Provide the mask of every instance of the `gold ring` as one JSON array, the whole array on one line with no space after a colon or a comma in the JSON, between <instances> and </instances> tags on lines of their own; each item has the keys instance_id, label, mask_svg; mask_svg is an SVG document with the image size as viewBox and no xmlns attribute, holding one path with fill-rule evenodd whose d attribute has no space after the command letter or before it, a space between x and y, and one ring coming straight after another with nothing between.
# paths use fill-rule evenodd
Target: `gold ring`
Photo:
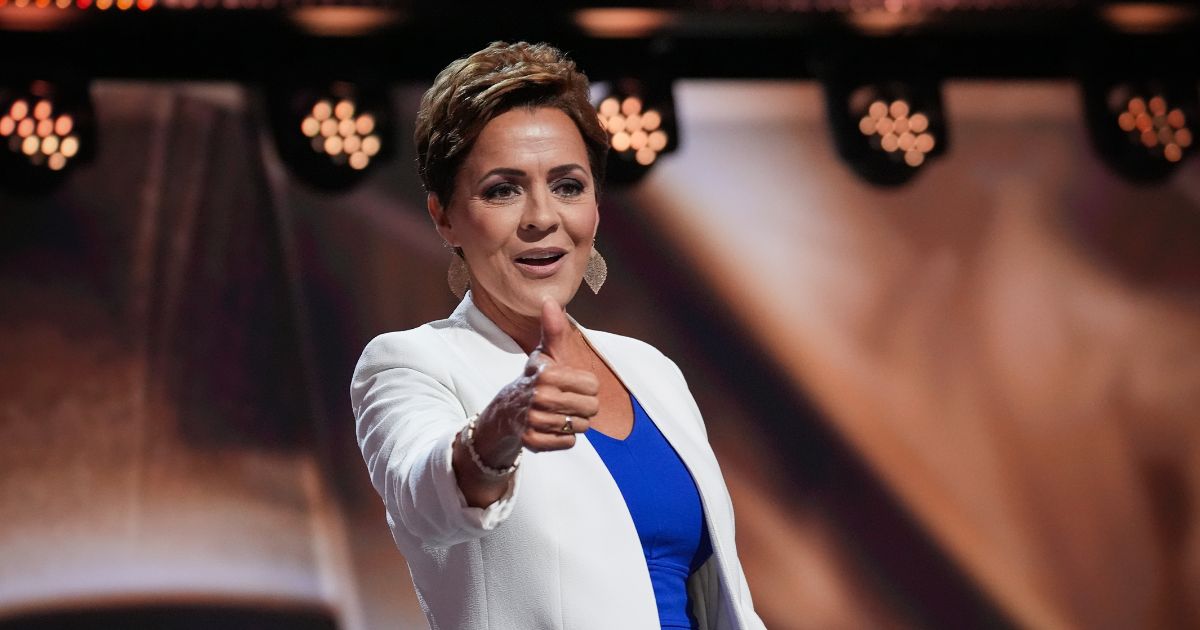
<instances>
[{"instance_id":1,"label":"gold ring","mask_svg":"<svg viewBox=\"0 0 1200 630\"><path fill-rule=\"evenodd\" d=\"M574 433L573 428L573 420L571 416L564 416L565 420L564 425L560 429L560 433L567 434Z\"/></svg>"}]
</instances>

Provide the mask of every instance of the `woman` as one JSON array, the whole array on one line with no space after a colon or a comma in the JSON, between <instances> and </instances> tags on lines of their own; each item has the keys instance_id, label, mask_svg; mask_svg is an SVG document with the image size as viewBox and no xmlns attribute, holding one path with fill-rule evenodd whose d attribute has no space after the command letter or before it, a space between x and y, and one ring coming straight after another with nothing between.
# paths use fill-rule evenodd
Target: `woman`
<instances>
[{"instance_id":1,"label":"woman","mask_svg":"<svg viewBox=\"0 0 1200 630\"><path fill-rule=\"evenodd\" d=\"M365 347L350 386L359 442L396 542L408 562L419 599L432 627L516 629L761 628L735 551L732 507L697 408L678 367L654 348L634 339L584 328L564 313L585 275L595 291L603 281L602 260L593 248L608 139L589 100L587 79L559 51L547 45L496 43L443 69L420 103L415 138L428 209L439 235L455 249L450 282L471 287L449 319L378 336Z\"/></svg>"}]
</instances>

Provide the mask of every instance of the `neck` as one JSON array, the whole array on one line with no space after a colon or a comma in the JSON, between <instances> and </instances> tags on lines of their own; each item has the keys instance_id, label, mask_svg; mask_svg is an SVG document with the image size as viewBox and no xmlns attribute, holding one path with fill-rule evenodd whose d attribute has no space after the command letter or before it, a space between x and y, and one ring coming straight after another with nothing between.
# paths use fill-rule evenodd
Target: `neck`
<instances>
[{"instance_id":1,"label":"neck","mask_svg":"<svg viewBox=\"0 0 1200 630\"><path fill-rule=\"evenodd\" d=\"M472 299L476 307L519 345L526 354L530 353L541 343L541 324L539 316L528 316L517 313L499 304L487 293L472 287Z\"/></svg>"}]
</instances>

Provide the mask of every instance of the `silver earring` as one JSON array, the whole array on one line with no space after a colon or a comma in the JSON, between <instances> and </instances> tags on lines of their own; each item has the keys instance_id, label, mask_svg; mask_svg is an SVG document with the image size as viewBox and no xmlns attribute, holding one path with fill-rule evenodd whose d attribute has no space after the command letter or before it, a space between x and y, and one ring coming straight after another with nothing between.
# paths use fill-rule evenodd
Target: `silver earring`
<instances>
[{"instance_id":1,"label":"silver earring","mask_svg":"<svg viewBox=\"0 0 1200 630\"><path fill-rule=\"evenodd\" d=\"M464 260L460 254L453 253L447 274L447 279L448 285L452 293L460 300L462 300L469 285L469 275L467 267Z\"/></svg>"},{"instance_id":2,"label":"silver earring","mask_svg":"<svg viewBox=\"0 0 1200 630\"><path fill-rule=\"evenodd\" d=\"M607 277L608 270L606 261L598 251L593 242L593 247L591 251L583 278L594 294L598 294Z\"/></svg>"}]
</instances>

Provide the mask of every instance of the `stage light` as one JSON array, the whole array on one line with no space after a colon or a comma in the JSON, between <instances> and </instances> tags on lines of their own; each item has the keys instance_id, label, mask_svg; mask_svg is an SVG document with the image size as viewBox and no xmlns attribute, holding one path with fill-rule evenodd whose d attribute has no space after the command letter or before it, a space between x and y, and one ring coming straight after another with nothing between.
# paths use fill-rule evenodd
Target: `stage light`
<instances>
[{"instance_id":1,"label":"stage light","mask_svg":"<svg viewBox=\"0 0 1200 630\"><path fill-rule=\"evenodd\" d=\"M43 81L35 81L30 85L17 88L0 88L0 177L7 188L35 192L44 191L60 183L75 165L91 157L94 135L91 131L91 109L86 87L69 88Z\"/></svg>"},{"instance_id":2,"label":"stage light","mask_svg":"<svg viewBox=\"0 0 1200 630\"><path fill-rule=\"evenodd\" d=\"M1197 98L1194 84L1189 81L1108 81L1086 80L1084 86L1085 109L1091 138L1103 161L1117 173L1135 182L1151 182L1163 180L1174 172L1182 161L1194 153L1197 112Z\"/></svg>"},{"instance_id":3,"label":"stage light","mask_svg":"<svg viewBox=\"0 0 1200 630\"><path fill-rule=\"evenodd\" d=\"M870 182L882 186L896 186L907 182L934 157L944 153L947 144L939 88L935 82L892 81L856 85L834 82L826 82L827 107L838 152L853 169Z\"/></svg>"},{"instance_id":4,"label":"stage light","mask_svg":"<svg viewBox=\"0 0 1200 630\"><path fill-rule=\"evenodd\" d=\"M272 124L281 156L296 174L315 187L331 190L345 189L361 180L365 173L387 156L389 134L386 101L381 90L370 90L350 82L335 82L322 91L309 88L276 91L272 97Z\"/></svg>"},{"instance_id":5,"label":"stage light","mask_svg":"<svg viewBox=\"0 0 1200 630\"><path fill-rule=\"evenodd\" d=\"M597 113L601 125L608 134L610 146L607 168L607 179L616 183L633 183L641 179L662 154L672 152L678 147L677 129L672 92L669 82L661 82L652 86L647 82L631 79L622 79L614 82L597 105Z\"/></svg>"}]
</instances>

